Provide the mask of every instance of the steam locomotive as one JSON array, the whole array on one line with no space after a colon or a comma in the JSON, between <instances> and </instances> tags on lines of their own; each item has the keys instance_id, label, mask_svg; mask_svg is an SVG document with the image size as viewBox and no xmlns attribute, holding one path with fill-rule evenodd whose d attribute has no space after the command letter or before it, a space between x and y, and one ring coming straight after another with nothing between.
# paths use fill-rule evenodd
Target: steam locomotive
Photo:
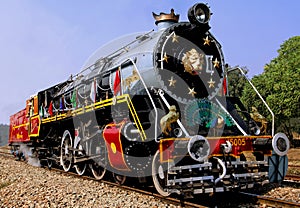
<instances>
[{"instance_id":1,"label":"steam locomotive","mask_svg":"<svg viewBox=\"0 0 300 208\"><path fill-rule=\"evenodd\" d=\"M197 3L188 10L188 22L179 22L179 15L175 14L173 9L168 13L153 14L158 29L147 32L128 35L114 41L100 49L81 72L56 85L38 92L26 101L26 107L10 117L10 132L9 143L14 153L20 156L21 146L25 146L30 149L31 157L37 157L41 164L50 167L54 164L61 166L65 172L74 168L80 176L88 170L99 180L109 173L115 181L122 185L129 178L135 178L141 183L153 183L157 191L165 197L173 193L182 194L197 194L229 191L235 189L246 189L269 182L268 171L269 173L268 157L274 152L282 157L289 150L289 141L283 133L274 134L274 125L270 134L263 131L237 97L229 97L226 83L227 71L220 43L210 32L209 22L211 15L210 9L206 4Z\"/></svg>"}]
</instances>

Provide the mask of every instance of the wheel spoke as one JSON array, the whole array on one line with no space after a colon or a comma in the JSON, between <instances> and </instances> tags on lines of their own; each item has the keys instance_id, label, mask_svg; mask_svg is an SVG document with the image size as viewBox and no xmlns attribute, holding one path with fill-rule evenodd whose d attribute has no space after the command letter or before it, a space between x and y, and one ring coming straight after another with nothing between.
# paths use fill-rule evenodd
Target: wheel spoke
<instances>
[{"instance_id":1,"label":"wheel spoke","mask_svg":"<svg viewBox=\"0 0 300 208\"><path fill-rule=\"evenodd\" d=\"M61 149L60 162L65 172L69 171L72 165L73 154L72 151L69 151L69 148L72 147L72 138L70 132L67 130L65 130L65 131L62 138Z\"/></svg>"}]
</instances>

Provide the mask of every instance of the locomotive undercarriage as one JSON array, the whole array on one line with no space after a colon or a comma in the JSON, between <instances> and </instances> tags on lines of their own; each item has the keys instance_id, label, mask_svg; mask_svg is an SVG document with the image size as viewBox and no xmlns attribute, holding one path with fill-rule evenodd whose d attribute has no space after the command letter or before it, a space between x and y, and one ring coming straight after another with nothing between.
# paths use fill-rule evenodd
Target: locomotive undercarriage
<instances>
[{"instance_id":1,"label":"locomotive undercarriage","mask_svg":"<svg viewBox=\"0 0 300 208\"><path fill-rule=\"evenodd\" d=\"M160 183L161 190L159 190L161 194L166 196L173 193L180 194L184 194L185 197L191 197L192 195L206 193L221 192L245 189L250 189L261 186L268 182L268 158L266 155L262 161L243 161L239 158L229 157L227 156L226 160L222 157L212 157L207 161L198 164L193 161L187 156L177 163L173 161L158 165L157 172L157 182ZM160 165L170 166L167 171L163 171L164 169Z\"/></svg>"},{"instance_id":2,"label":"locomotive undercarriage","mask_svg":"<svg viewBox=\"0 0 300 208\"><path fill-rule=\"evenodd\" d=\"M105 166L105 147L99 143L98 144L99 139L97 136L98 132L82 141L77 143L75 147L73 144L75 141L73 132L71 135L72 128L64 131L63 135L56 140L52 140L51 145L45 145L45 143L41 146L36 146L33 150L37 152L37 156L43 166L47 166L51 168L53 164L60 165L65 171L69 171L73 166L79 175L83 175L87 169L88 166L96 179L100 179L103 177L105 170L101 167ZM97 142L97 145L94 144Z\"/></svg>"}]
</instances>

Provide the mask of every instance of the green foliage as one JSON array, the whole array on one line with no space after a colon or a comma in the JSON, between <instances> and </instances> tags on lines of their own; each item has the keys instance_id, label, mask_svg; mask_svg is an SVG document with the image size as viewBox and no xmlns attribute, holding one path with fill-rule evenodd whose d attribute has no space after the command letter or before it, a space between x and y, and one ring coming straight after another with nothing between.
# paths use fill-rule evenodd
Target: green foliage
<instances>
[{"instance_id":1,"label":"green foliage","mask_svg":"<svg viewBox=\"0 0 300 208\"><path fill-rule=\"evenodd\" d=\"M283 43L278 51L278 56L265 65L264 72L260 75L253 77L251 80L271 108L275 115L275 123L277 128L283 128L287 131L290 126L290 118L300 118L300 36L296 36L289 39ZM254 106L258 108L260 112L264 115L268 114L265 108L262 107L262 104L259 99L248 85L246 85L242 95L242 101L249 107ZM290 136L290 132L285 132Z\"/></svg>"},{"instance_id":2,"label":"green foliage","mask_svg":"<svg viewBox=\"0 0 300 208\"><path fill-rule=\"evenodd\" d=\"M243 90L247 81L246 80L242 74L241 74L239 70L234 70L230 72L227 75L228 88L229 96L236 97L241 97L242 95ZM249 70L245 67L241 67L243 70L245 74L247 74Z\"/></svg>"}]
</instances>

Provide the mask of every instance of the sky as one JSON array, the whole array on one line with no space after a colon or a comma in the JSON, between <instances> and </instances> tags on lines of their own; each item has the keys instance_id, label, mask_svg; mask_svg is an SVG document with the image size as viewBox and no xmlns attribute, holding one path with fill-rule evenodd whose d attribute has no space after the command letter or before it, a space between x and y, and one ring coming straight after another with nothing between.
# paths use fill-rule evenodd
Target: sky
<instances>
[{"instance_id":1,"label":"sky","mask_svg":"<svg viewBox=\"0 0 300 208\"><path fill-rule=\"evenodd\" d=\"M0 0L0 90L1 101L0 106L0 123L9 124L9 116L25 107L25 100L39 91L66 80L72 74L78 73L92 54L101 46L121 36L132 33L157 29L152 16L152 12L158 13L162 12L169 13L172 7L176 14L180 14L180 21L188 21L187 12L189 8L200 1L190 0L112 0L108 1L92 0L85 1L81 0ZM253 0L249 1L235 0L207 0L202 3L208 3L213 14L210 21L211 31L222 45L225 62L232 66L246 66L249 70L248 77L261 74L265 65L278 55L277 51L282 43L291 37L300 35L300 0L281 1L277 0Z\"/></svg>"}]
</instances>

